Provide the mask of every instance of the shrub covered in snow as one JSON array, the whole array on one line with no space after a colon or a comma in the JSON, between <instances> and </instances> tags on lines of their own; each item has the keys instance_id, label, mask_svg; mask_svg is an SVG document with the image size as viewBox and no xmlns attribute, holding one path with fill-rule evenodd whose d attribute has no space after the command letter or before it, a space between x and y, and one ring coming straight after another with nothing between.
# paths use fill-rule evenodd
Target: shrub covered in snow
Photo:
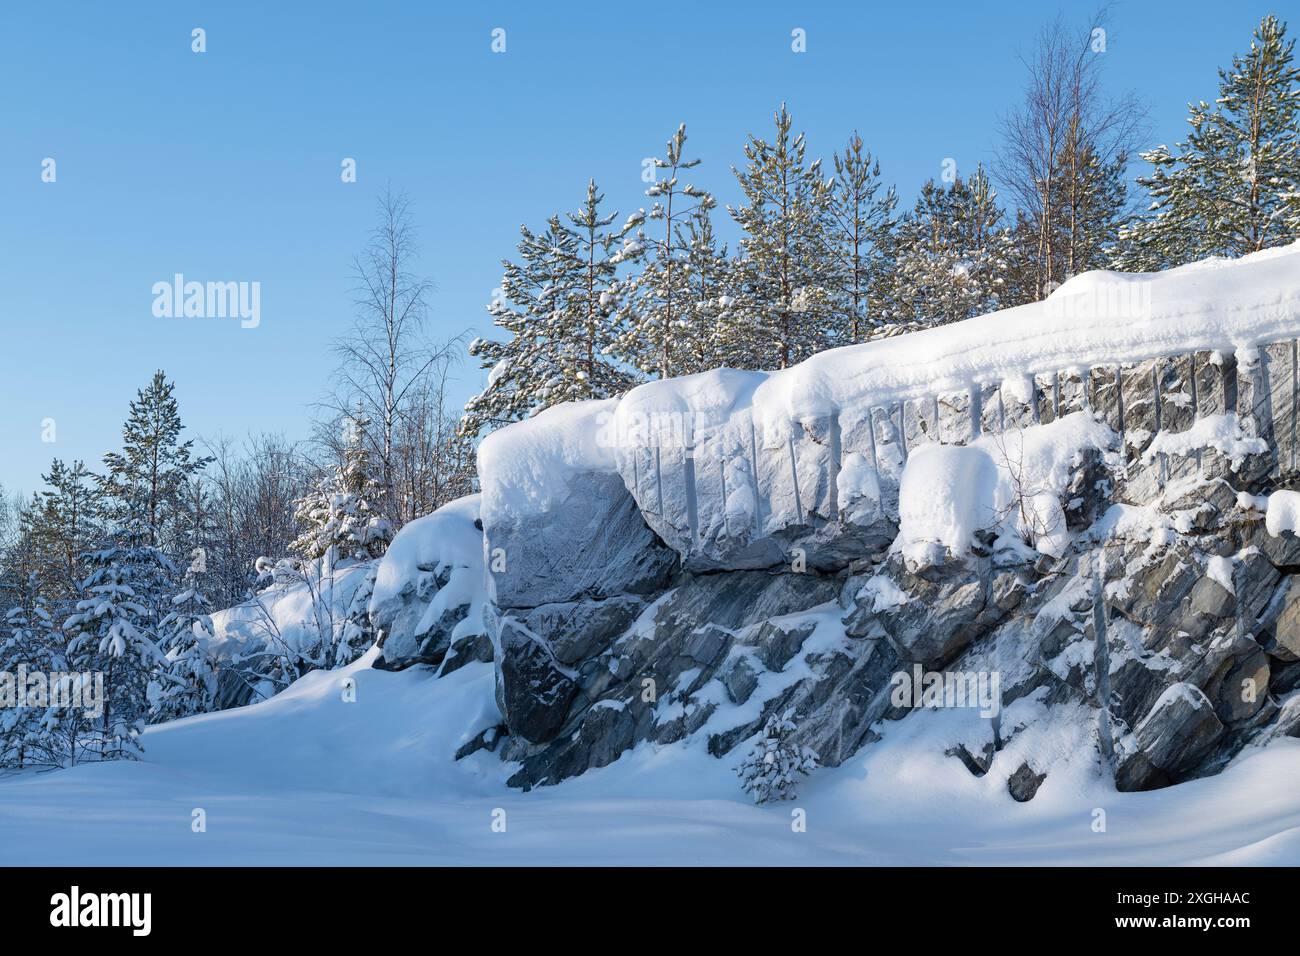
<instances>
[{"instance_id":1,"label":"shrub covered in snow","mask_svg":"<svg viewBox=\"0 0 1300 956\"><path fill-rule=\"evenodd\" d=\"M755 803L792 799L797 795L797 775L807 775L818 766L818 756L814 751L791 740L796 727L792 719L795 710L790 709L780 714L774 713L765 724L761 737L737 770L744 790L753 796Z\"/></svg>"}]
</instances>

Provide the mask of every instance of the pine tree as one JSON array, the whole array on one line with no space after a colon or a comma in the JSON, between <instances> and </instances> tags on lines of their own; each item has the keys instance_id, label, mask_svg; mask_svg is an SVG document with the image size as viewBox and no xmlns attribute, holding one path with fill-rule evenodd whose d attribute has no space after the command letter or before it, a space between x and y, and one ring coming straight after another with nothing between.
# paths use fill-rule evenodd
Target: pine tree
<instances>
[{"instance_id":1,"label":"pine tree","mask_svg":"<svg viewBox=\"0 0 1300 956\"><path fill-rule=\"evenodd\" d=\"M835 274L829 253L828 222L833 183L822 176L820 159L806 164L804 134L792 135L792 120L783 103L775 115L776 133L773 143L753 136L744 149L748 161L745 170L733 169L746 199L745 205L728 209L746 234L740 241L742 255L737 267L736 307L746 327L743 367L789 366L833 344Z\"/></svg>"},{"instance_id":2,"label":"pine tree","mask_svg":"<svg viewBox=\"0 0 1300 956\"><path fill-rule=\"evenodd\" d=\"M609 229L617 214L600 215L601 196L592 181L583 208L568 215L569 226L553 215L542 234L521 226L520 262L503 261L502 294L487 306L496 326L510 335L506 341L475 339L468 349L490 371L486 388L467 403L460 433L469 436L522 419L552 405L567 401L609 397L631 386L632 379L608 353L617 341L624 316L618 266L638 257L644 249L630 233L641 219L634 215L621 228Z\"/></svg>"},{"instance_id":3,"label":"pine tree","mask_svg":"<svg viewBox=\"0 0 1300 956\"><path fill-rule=\"evenodd\" d=\"M1053 187L1059 194L1052 204L1060 211L1053 240L1057 248L1053 258L1060 266L1064 279L1094 269L1106 268L1115 253L1127 203L1127 186L1125 175L1128 158L1122 150L1109 162L1104 161L1079 131L1077 121L1070 124L1056 162L1058 169L1052 179Z\"/></svg>"},{"instance_id":4,"label":"pine tree","mask_svg":"<svg viewBox=\"0 0 1300 956\"><path fill-rule=\"evenodd\" d=\"M49 473L42 477L47 486L19 516L19 545L30 550L28 572L37 574L45 592L55 604L71 601L79 595L79 586L83 576L79 557L88 550L101 534L102 496L93 476L79 460L68 466L58 459L53 459Z\"/></svg>"},{"instance_id":5,"label":"pine tree","mask_svg":"<svg viewBox=\"0 0 1300 956\"><path fill-rule=\"evenodd\" d=\"M798 776L805 776L818 767L818 757L815 752L791 739L797 728L793 721L794 711L792 707L783 713L773 713L765 723L762 736L737 769L744 790L752 795L755 803L792 799L797 796Z\"/></svg>"},{"instance_id":6,"label":"pine tree","mask_svg":"<svg viewBox=\"0 0 1300 956\"><path fill-rule=\"evenodd\" d=\"M176 527L184 510L187 483L212 460L194 456L192 440L179 440L183 428L172 382L167 382L164 371L157 371L147 388L141 390L130 404L128 418L123 427L123 450L104 455L105 474L100 479L102 495L109 519L121 524L142 522L152 533L155 543L173 557L178 557L184 544L176 541Z\"/></svg>"},{"instance_id":7,"label":"pine tree","mask_svg":"<svg viewBox=\"0 0 1300 956\"><path fill-rule=\"evenodd\" d=\"M638 259L645 249L639 238L623 241L642 220L639 216L630 217L621 228L609 229L618 212L602 215L598 209L605 196L598 192L595 180L590 180L584 204L577 211L566 214L571 225L565 228L573 237L573 246L577 251L578 282L576 292L565 300L566 309L560 316L564 336L576 341L576 366L571 373L575 386L572 395L574 399L602 398L621 393L632 385L632 377L608 357L614 349L622 321L623 285L618 276L620 264Z\"/></svg>"},{"instance_id":8,"label":"pine tree","mask_svg":"<svg viewBox=\"0 0 1300 956\"><path fill-rule=\"evenodd\" d=\"M1017 211L1014 222L1005 231L1005 250L1002 285L999 298L1001 307L1006 308L1038 301L1044 296L1039 284L1042 275L1040 252L1040 225L1022 211Z\"/></svg>"},{"instance_id":9,"label":"pine tree","mask_svg":"<svg viewBox=\"0 0 1300 956\"><path fill-rule=\"evenodd\" d=\"M683 260L689 256L690 223L694 222L696 229L704 228L697 220L698 215L707 212L715 203L710 194L690 183L681 184L680 174L699 165L700 159L684 159L685 127L683 123L667 142L665 157L652 160L657 177L645 194L655 201L644 219L661 225L657 237L649 240L650 254L643 271L635 283L636 302L628 326L620 337L616 352L644 373L666 378L685 373L695 364L689 357L678 359L679 345L686 339L694 339L697 345L705 333L693 326L696 316L690 308L688 276L683 274ZM658 177L658 171L664 171L663 179Z\"/></svg>"},{"instance_id":10,"label":"pine tree","mask_svg":"<svg viewBox=\"0 0 1300 956\"><path fill-rule=\"evenodd\" d=\"M891 270L892 234L897 196L892 186L882 192L879 162L864 147L862 138L855 131L843 152L834 156L835 182L829 206L829 244L835 279L837 338L843 344L862 342L870 329L879 327L888 319L887 278Z\"/></svg>"},{"instance_id":11,"label":"pine tree","mask_svg":"<svg viewBox=\"0 0 1300 956\"><path fill-rule=\"evenodd\" d=\"M897 319L928 324L945 324L998 309L1009 239L1000 226L1001 215L993 188L981 168L967 182L958 177L946 188L931 180L925 184L913 210L899 225L893 295Z\"/></svg>"},{"instance_id":12,"label":"pine tree","mask_svg":"<svg viewBox=\"0 0 1300 956\"><path fill-rule=\"evenodd\" d=\"M1219 70L1219 95L1213 107L1203 101L1189 106L1190 133L1173 151L1163 145L1140 155L1153 166L1151 176L1138 179L1152 197L1148 213L1122 232L1122 250L1115 259L1117 268L1155 270L1210 256L1235 257L1290 242L1300 237L1300 69L1294 65L1294 41L1286 38L1286 25L1272 15L1263 19L1245 56L1234 55L1230 70Z\"/></svg>"},{"instance_id":13,"label":"pine tree","mask_svg":"<svg viewBox=\"0 0 1300 956\"><path fill-rule=\"evenodd\" d=\"M676 340L680 366L678 374L689 374L735 364L727 348L727 332L733 320L732 269L725 244L720 246L713 230L711 211L714 204L711 200L697 206L680 228L680 261L678 270L683 284L683 307Z\"/></svg>"},{"instance_id":14,"label":"pine tree","mask_svg":"<svg viewBox=\"0 0 1300 956\"><path fill-rule=\"evenodd\" d=\"M333 473L320 480L313 490L297 502L295 515L305 530L291 545L291 550L307 559L329 558L326 563L332 568L336 560L368 560L382 555L393 535L392 527L379 505L381 486L372 473L365 435L368 420L359 411L345 421L347 436L343 461Z\"/></svg>"}]
</instances>

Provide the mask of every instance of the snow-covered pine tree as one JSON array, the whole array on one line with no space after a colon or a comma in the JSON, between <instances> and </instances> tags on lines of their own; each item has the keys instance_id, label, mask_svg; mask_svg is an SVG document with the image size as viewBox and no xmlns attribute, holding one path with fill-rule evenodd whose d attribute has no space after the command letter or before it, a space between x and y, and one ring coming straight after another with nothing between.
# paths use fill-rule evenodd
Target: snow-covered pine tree
<instances>
[{"instance_id":1,"label":"snow-covered pine tree","mask_svg":"<svg viewBox=\"0 0 1300 956\"><path fill-rule=\"evenodd\" d=\"M586 199L579 210L566 214L570 224L567 228L574 238L573 246L577 251L579 280L575 294L567 297L561 319L562 337L575 341L571 377L575 385L571 393L574 399L601 398L622 393L634 383L632 377L611 358L625 317L623 306L624 290L618 274L620 265L637 261L645 253L641 236L629 235L643 220L639 214L633 215L620 227L609 229L619 213L600 214L599 207L604 198L594 180L589 180Z\"/></svg>"},{"instance_id":2,"label":"snow-covered pine tree","mask_svg":"<svg viewBox=\"0 0 1300 956\"><path fill-rule=\"evenodd\" d=\"M1294 64L1294 40L1287 40L1285 23L1270 15L1259 24L1246 56L1234 55L1231 69L1219 71L1219 95L1213 105L1203 101L1189 106L1190 133L1173 151L1163 145L1140 155L1153 166L1150 177L1138 178L1152 199L1147 214L1123 230L1115 267L1131 270L1157 270L1209 256L1235 257L1290 242L1300 237L1300 69Z\"/></svg>"},{"instance_id":3,"label":"snow-covered pine tree","mask_svg":"<svg viewBox=\"0 0 1300 956\"><path fill-rule=\"evenodd\" d=\"M828 239L834 278L836 332L839 343L850 344L864 341L868 331L885 323L889 312L887 301L887 279L892 267L892 234L897 197L893 186L882 190L879 162L865 149L862 138L854 131L843 153L834 155L835 179L829 205Z\"/></svg>"},{"instance_id":4,"label":"snow-covered pine tree","mask_svg":"<svg viewBox=\"0 0 1300 956\"><path fill-rule=\"evenodd\" d=\"M897 250L892 295L899 319L927 324L945 324L996 310L1009 244L1005 230L999 228L1001 217L994 190L981 167L965 182L959 176L946 188L931 180L925 184L912 212L901 221L897 233Z\"/></svg>"},{"instance_id":5,"label":"snow-covered pine tree","mask_svg":"<svg viewBox=\"0 0 1300 956\"><path fill-rule=\"evenodd\" d=\"M184 576L182 590L171 598L171 610L161 623L159 646L165 661L154 673L149 686L150 722L162 722L212 710L216 689L216 669L209 650L213 635L211 604L200 588L201 572L192 564Z\"/></svg>"},{"instance_id":6,"label":"snow-covered pine tree","mask_svg":"<svg viewBox=\"0 0 1300 956\"><path fill-rule=\"evenodd\" d=\"M295 515L304 530L290 546L292 551L310 560L326 558L331 569L338 560L367 560L382 556L393 536L392 526L377 503L383 489L372 473L365 434L369 421L358 411L346 419L343 460L333 472L320 480L314 489L296 503Z\"/></svg>"},{"instance_id":7,"label":"snow-covered pine tree","mask_svg":"<svg viewBox=\"0 0 1300 956\"><path fill-rule=\"evenodd\" d=\"M818 755L808 747L799 744L792 739L796 729L793 719L795 709L791 708L783 712L774 712L765 723L761 737L737 769L743 790L751 794L756 803L792 799L797 795L798 777L807 775L818 766Z\"/></svg>"},{"instance_id":8,"label":"snow-covered pine tree","mask_svg":"<svg viewBox=\"0 0 1300 956\"><path fill-rule=\"evenodd\" d=\"M77 669L104 673L104 712L90 730L92 759L108 760L134 756L141 749L138 740L149 713L148 688L155 672L166 665L158 640L160 595L177 574L174 565L153 543L153 530L142 520L135 520L120 528L101 548L83 556L89 573L83 585L84 596L63 626L69 635L68 654L80 664Z\"/></svg>"},{"instance_id":9,"label":"snow-covered pine tree","mask_svg":"<svg viewBox=\"0 0 1300 956\"><path fill-rule=\"evenodd\" d=\"M642 219L636 214L620 227L609 229L617 214L601 215L598 208L602 198L592 180L584 207L568 216L568 226L557 215L549 218L545 232L535 233L522 225L518 262L505 261L500 295L487 305L495 324L510 336L504 341L475 339L468 349L489 371L486 388L467 403L459 432L468 437L527 417L556 403L615 395L633 384L631 378L608 353L617 340L623 316L619 265L641 255L640 241L630 233Z\"/></svg>"},{"instance_id":10,"label":"snow-covered pine tree","mask_svg":"<svg viewBox=\"0 0 1300 956\"><path fill-rule=\"evenodd\" d=\"M697 206L679 228L681 251L678 271L683 280L684 291L682 316L678 324L675 347L679 367L676 374L689 374L735 364L727 348L733 315L731 290L732 268L725 244L719 245L713 229L711 213L714 204L711 198Z\"/></svg>"},{"instance_id":11,"label":"snow-covered pine tree","mask_svg":"<svg viewBox=\"0 0 1300 956\"><path fill-rule=\"evenodd\" d=\"M690 310L688 281L683 272L682 261L689 253L687 224L714 205L711 195L693 184L680 182L680 173L697 167L701 160L684 158L686 129L683 123L666 144L665 156L652 159L656 178L645 194L655 201L644 219L656 223L651 237L644 240L649 245L649 254L643 270L634 283L635 306L629 310L629 321L616 346L617 354L644 373L665 378L695 370L688 358L678 358L680 340L700 337L700 331L693 328L694 316Z\"/></svg>"},{"instance_id":12,"label":"snow-covered pine tree","mask_svg":"<svg viewBox=\"0 0 1300 956\"><path fill-rule=\"evenodd\" d=\"M792 119L783 103L775 116L776 133L773 142L752 136L744 148L748 163L743 171L732 167L745 197L745 204L728 209L746 234L740 241L735 307L744 328L743 368L787 367L833 344L836 279L828 243L829 212L833 191L833 180L823 178L820 159L807 164L804 134L792 134Z\"/></svg>"}]
</instances>

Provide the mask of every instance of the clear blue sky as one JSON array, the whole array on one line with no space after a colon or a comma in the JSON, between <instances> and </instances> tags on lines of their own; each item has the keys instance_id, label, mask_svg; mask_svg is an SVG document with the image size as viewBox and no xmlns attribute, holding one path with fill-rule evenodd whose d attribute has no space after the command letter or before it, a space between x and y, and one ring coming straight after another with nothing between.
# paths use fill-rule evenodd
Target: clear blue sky
<instances>
[{"instance_id":1,"label":"clear blue sky","mask_svg":"<svg viewBox=\"0 0 1300 956\"><path fill-rule=\"evenodd\" d=\"M173 379L191 435L270 430L301 438L334 364L327 346L352 320L348 264L373 224L375 195L387 181L411 195L422 235L423 269L434 281L434 333L489 330L484 304L499 281L499 259L512 253L519 226L577 206L592 175L623 215L642 204L641 159L657 153L678 122L688 123L689 152L705 160L695 179L729 203L738 197L730 170L749 131L767 132L774 107L786 99L814 154L828 156L858 128L907 202L948 156L965 172L994 153L997 118L1017 100L1023 73L1016 56L1059 8L1086 19L1092 4L1043 2L641 3L142 2L6 3L0 11L0 456L0 484L31 493L52 456L95 462L116 443L129 400L159 366ZM1130 2L1116 6L1106 57L1109 83L1138 91L1151 106L1153 143L1182 137L1187 100L1214 96L1216 68L1247 47L1252 27L1269 11L1300 24L1296 2ZM197 280L260 281L262 325L244 330L233 320L154 318L151 285L178 272ZM476 391L481 373L466 363L456 398ZM357 159L358 183L340 183L342 158ZM190 52L193 27L207 30L207 53ZM790 32L806 29L807 53L791 53ZM44 157L57 160L57 183L39 179ZM507 52L492 54L490 32L506 29ZM57 422L57 442L41 442L45 418Z\"/></svg>"}]
</instances>

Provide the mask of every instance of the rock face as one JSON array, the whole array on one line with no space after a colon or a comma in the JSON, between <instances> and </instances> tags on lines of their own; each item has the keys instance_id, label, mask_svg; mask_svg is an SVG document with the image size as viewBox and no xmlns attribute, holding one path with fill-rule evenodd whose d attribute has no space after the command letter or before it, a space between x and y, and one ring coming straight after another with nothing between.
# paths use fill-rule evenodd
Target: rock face
<instances>
[{"instance_id":1,"label":"rock face","mask_svg":"<svg viewBox=\"0 0 1300 956\"><path fill-rule=\"evenodd\" d=\"M497 667L497 702L511 737L536 745L550 741L570 722L570 709L587 672L608 646L638 616L649 599L662 592L678 568L677 555L656 539L617 475L580 475L571 480L566 500L551 514L541 521L488 526L484 529L488 560L488 592L494 603L488 617Z\"/></svg>"},{"instance_id":2,"label":"rock face","mask_svg":"<svg viewBox=\"0 0 1300 956\"><path fill-rule=\"evenodd\" d=\"M1002 709L1031 705L1040 720L1078 721L1081 745L1122 791L1152 789L1216 771L1244 747L1300 730L1300 537L1266 531L1261 495L1300 480L1294 433L1294 348L1287 343L1237 355L1197 352L1115 367L1068 370L828 417L810 416L728 447L690 433L681 442L620 451L616 471L574 473L560 499L542 514L496 516L482 528L484 601L458 583L456 562L425 564L371 616L387 635L382 666L437 665L445 672L469 660L494 659L501 724L464 745L464 753L491 750L513 766L513 786L550 785L612 762L639 744L667 745L690 737L720 758L754 736L773 713L793 711L795 744L814 750L822 767L840 764L925 702L896 693L900 674L997 676L997 706L971 739L935 743L976 775L995 774L1016 801L1032 800L1061 754L1034 741L1027 718L1001 719ZM976 443L982 431L1069 427L1068 416L1109 437L1052 460L1050 493L1002 480L991 499L1002 512L975 528L968 547L900 547L899 479L920 443ZM1025 455L1056 453L1024 438ZM1005 515L1029 515L1011 534Z\"/></svg>"},{"instance_id":3,"label":"rock face","mask_svg":"<svg viewBox=\"0 0 1300 956\"><path fill-rule=\"evenodd\" d=\"M524 788L558 781L609 762L640 741L669 744L696 732L706 735L708 751L721 756L758 731L771 713L793 707L803 716L797 742L813 748L823 765L835 765L858 748L873 722L889 711L888 684L899 663L887 641L847 638L838 626L837 581L823 574L749 570L717 575L686 576L643 612L635 624L575 669L563 670L554 660L533 676L526 702L509 699L517 680L505 680L507 724L514 734L502 750L502 758L521 764L511 783ZM554 705L543 709L537 702L546 691L555 694ZM511 622L503 623L502 636L514 634ZM528 654L533 660L539 655L535 639Z\"/></svg>"},{"instance_id":4,"label":"rock face","mask_svg":"<svg viewBox=\"0 0 1300 956\"><path fill-rule=\"evenodd\" d=\"M369 607L369 620L378 634L382 653L374 665L380 669L401 670L418 663L439 668L446 674L473 660L491 661L491 644L484 621L483 554L477 495L453 502L403 528L377 566L375 587Z\"/></svg>"},{"instance_id":5,"label":"rock face","mask_svg":"<svg viewBox=\"0 0 1300 956\"><path fill-rule=\"evenodd\" d=\"M648 596L660 592L677 565L676 554L664 546L650 529L617 475L579 475L570 479L567 497L543 517L484 527L487 552L489 597L498 608L529 608L580 600L598 600L621 594Z\"/></svg>"},{"instance_id":6,"label":"rock face","mask_svg":"<svg viewBox=\"0 0 1300 956\"><path fill-rule=\"evenodd\" d=\"M1149 789L1175 782L1194 770L1224 734L1224 726L1216 716L1213 705L1201 690L1189 683L1177 683L1170 686L1160 697L1132 735L1129 746L1123 750L1116 772L1116 785L1121 790Z\"/></svg>"}]
</instances>

